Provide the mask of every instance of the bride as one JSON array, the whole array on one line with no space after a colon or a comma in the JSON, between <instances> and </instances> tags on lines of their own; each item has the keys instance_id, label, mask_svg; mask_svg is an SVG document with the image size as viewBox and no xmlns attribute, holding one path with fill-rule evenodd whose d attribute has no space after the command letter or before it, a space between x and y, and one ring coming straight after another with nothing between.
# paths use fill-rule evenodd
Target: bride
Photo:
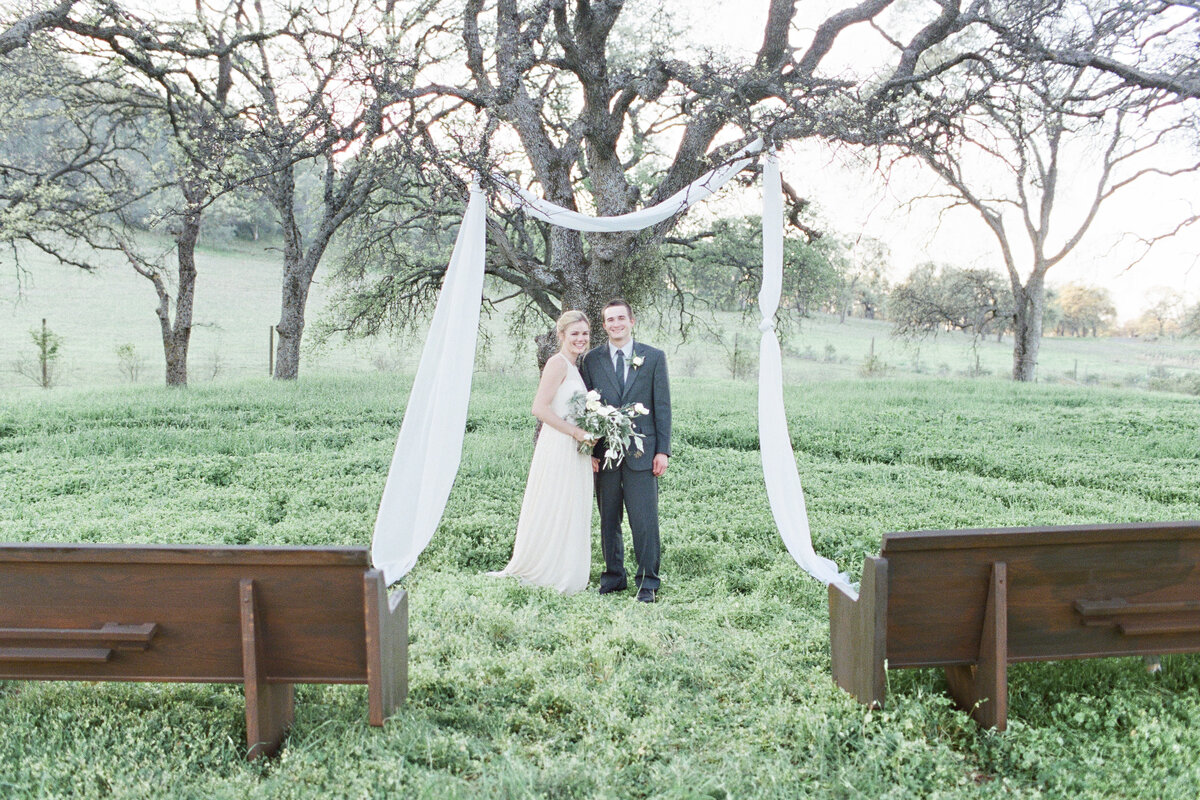
<instances>
[{"instance_id":1,"label":"bride","mask_svg":"<svg viewBox=\"0 0 1200 800\"><path fill-rule=\"evenodd\" d=\"M565 418L570 400L576 392L585 393L586 388L576 362L588 350L590 326L585 313L569 309L558 319L556 328L560 349L546 363L533 401L532 414L544 423L535 447L518 523L512 558L503 570L488 575L519 577L523 582L556 589L564 594L573 594L585 588L588 582L590 567L592 501L594 481L590 453L580 454L578 444L591 441L586 431Z\"/></svg>"}]
</instances>

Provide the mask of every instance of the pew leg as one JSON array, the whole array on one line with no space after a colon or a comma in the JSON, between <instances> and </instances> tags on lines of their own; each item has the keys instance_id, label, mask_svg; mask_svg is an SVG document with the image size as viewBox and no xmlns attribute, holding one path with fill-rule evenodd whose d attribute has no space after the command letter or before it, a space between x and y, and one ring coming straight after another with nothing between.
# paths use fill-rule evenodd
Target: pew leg
<instances>
[{"instance_id":1,"label":"pew leg","mask_svg":"<svg viewBox=\"0 0 1200 800\"><path fill-rule=\"evenodd\" d=\"M366 633L369 724L382 727L383 723L406 698L407 690L408 604L406 591L398 590L389 596L380 570L369 570L364 577L364 594Z\"/></svg>"},{"instance_id":2,"label":"pew leg","mask_svg":"<svg viewBox=\"0 0 1200 800\"><path fill-rule=\"evenodd\" d=\"M240 583L240 600L243 664L246 710L248 759L252 760L276 753L293 718L294 708L294 688L292 684L267 682L265 657L264 628L256 597L253 579L243 579Z\"/></svg>"},{"instance_id":3,"label":"pew leg","mask_svg":"<svg viewBox=\"0 0 1200 800\"><path fill-rule=\"evenodd\" d=\"M1006 563L1000 562L993 564L981 636L978 660L976 665L956 665L946 667L946 678L952 696L960 707L970 712L973 718L983 727L1005 731L1007 724L1008 698L1007 675L1007 593Z\"/></svg>"},{"instance_id":4,"label":"pew leg","mask_svg":"<svg viewBox=\"0 0 1200 800\"><path fill-rule=\"evenodd\" d=\"M831 667L835 683L867 706L882 707L886 691L887 560L870 556L865 562L859 597L855 600L834 584L828 586L830 617Z\"/></svg>"}]
</instances>

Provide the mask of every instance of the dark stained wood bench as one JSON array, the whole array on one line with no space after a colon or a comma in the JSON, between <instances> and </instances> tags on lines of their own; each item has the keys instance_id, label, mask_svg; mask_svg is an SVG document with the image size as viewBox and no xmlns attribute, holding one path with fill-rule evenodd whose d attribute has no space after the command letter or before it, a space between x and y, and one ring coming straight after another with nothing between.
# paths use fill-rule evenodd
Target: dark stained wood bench
<instances>
[{"instance_id":1,"label":"dark stained wood bench","mask_svg":"<svg viewBox=\"0 0 1200 800\"><path fill-rule=\"evenodd\" d=\"M370 724L379 726L405 698L407 687L407 596L401 589L388 596L381 572L370 567L368 551L362 548L171 547L110 545L0 544L0 679L243 683L245 688L248 758L275 753L293 717L293 685L299 683L367 683Z\"/></svg>"},{"instance_id":2,"label":"dark stained wood bench","mask_svg":"<svg viewBox=\"0 0 1200 800\"><path fill-rule=\"evenodd\" d=\"M829 590L832 669L834 681L865 704L882 705L885 695L885 669L943 666L953 698L985 727L1006 728L1008 699L1007 666L1010 662L1200 652L1200 521L1177 522L886 533L879 557L867 557L857 598L831 584Z\"/></svg>"}]
</instances>

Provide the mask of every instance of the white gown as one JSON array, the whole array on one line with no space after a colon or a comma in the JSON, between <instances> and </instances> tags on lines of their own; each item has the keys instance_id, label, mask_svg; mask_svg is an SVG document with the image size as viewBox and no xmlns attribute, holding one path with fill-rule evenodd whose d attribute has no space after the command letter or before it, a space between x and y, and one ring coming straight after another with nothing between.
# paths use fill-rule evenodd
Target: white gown
<instances>
[{"instance_id":1,"label":"white gown","mask_svg":"<svg viewBox=\"0 0 1200 800\"><path fill-rule=\"evenodd\" d=\"M544 424L535 446L517 528L512 558L502 571L487 574L495 576L514 576L526 583L553 588L565 594L573 594L586 588L590 571L590 536L594 484L590 454L580 454L575 438ZM578 368L559 353L555 355L568 361L567 374L558 388L551 404L554 414L566 419L570 398L577 392L587 392Z\"/></svg>"}]
</instances>

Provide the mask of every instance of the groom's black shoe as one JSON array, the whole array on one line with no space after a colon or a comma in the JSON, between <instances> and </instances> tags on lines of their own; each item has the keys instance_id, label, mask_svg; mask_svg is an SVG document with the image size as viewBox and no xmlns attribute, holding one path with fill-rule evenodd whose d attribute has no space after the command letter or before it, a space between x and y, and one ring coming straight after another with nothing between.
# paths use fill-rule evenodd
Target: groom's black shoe
<instances>
[{"instance_id":1,"label":"groom's black shoe","mask_svg":"<svg viewBox=\"0 0 1200 800\"><path fill-rule=\"evenodd\" d=\"M612 587L607 587L601 586L598 594L603 595L616 592L624 592L627 588L627 583Z\"/></svg>"},{"instance_id":2,"label":"groom's black shoe","mask_svg":"<svg viewBox=\"0 0 1200 800\"><path fill-rule=\"evenodd\" d=\"M638 592L636 598L637 602L652 603L656 602L656 594L655 590L647 588L641 588Z\"/></svg>"}]
</instances>

